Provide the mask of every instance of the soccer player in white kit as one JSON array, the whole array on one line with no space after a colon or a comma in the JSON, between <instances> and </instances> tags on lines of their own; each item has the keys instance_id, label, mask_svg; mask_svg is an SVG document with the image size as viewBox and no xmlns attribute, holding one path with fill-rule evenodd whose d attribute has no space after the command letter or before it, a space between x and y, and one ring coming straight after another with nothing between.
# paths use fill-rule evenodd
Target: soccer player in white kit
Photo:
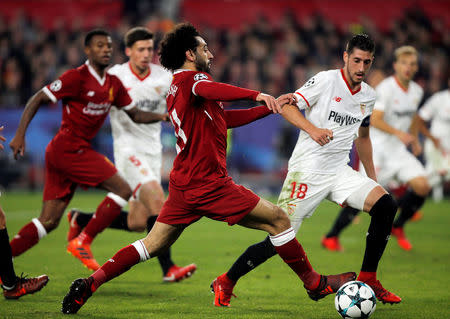
<instances>
[{"instance_id":1,"label":"soccer player in white kit","mask_svg":"<svg viewBox=\"0 0 450 319\"><path fill-rule=\"evenodd\" d=\"M113 139L115 165L133 189L133 196L129 203L130 213L123 211L109 227L124 230L140 232L145 230L150 231L164 203L164 193L161 183L162 148L160 136L161 128L161 123L147 124L138 124L133 122L126 113L112 106L110 117ZM137 27L128 31L124 38L126 47L125 52L129 59L127 63L114 65L108 72L118 77L122 82L139 109L159 113L167 113L165 98L172 79L172 74L158 65L151 63L154 50L153 34L147 28ZM172 262L170 249L165 253L157 257L163 270L163 280L167 282L179 281L192 275L196 268L195 263L180 268ZM87 214L73 208L68 214L70 226L68 240L76 236L92 217L92 213Z\"/></svg>"},{"instance_id":2,"label":"soccer player in white kit","mask_svg":"<svg viewBox=\"0 0 450 319\"><path fill-rule=\"evenodd\" d=\"M282 114L289 122L301 129L297 143L289 162L288 172L278 200L278 205L283 208L290 217L292 226L297 232L303 219L311 216L324 198L342 205L348 205L369 213L372 217L366 239L366 249L360 274L358 280L365 282L372 287L378 299L384 303L399 303L402 299L384 288L375 276L379 261L383 253L388 240L397 207L395 200L377 183L372 157L372 148L369 133L370 116L376 99L375 91L362 80L370 68L373 61L375 46L372 40L366 35L361 34L353 37L347 44L343 57L346 66L340 70L332 70L318 73L296 91L297 105L285 105ZM222 274L215 280L220 280L224 298L229 298L238 279L274 255L275 251L267 237L265 240L250 247L239 257L227 273ZM347 165L353 140L368 175L364 176ZM305 109L305 116L299 111Z\"/></svg>"},{"instance_id":3,"label":"soccer player in white kit","mask_svg":"<svg viewBox=\"0 0 450 319\"><path fill-rule=\"evenodd\" d=\"M419 117L419 130L428 138L425 142L424 151L426 162L426 170L432 190L433 200L440 201L443 197L443 183L450 180L450 77L447 82L449 87L445 90L438 92L431 96L421 108L418 113ZM424 122L431 122L431 126L429 130Z\"/></svg>"},{"instance_id":4,"label":"soccer player in white kit","mask_svg":"<svg viewBox=\"0 0 450 319\"><path fill-rule=\"evenodd\" d=\"M421 153L421 148L417 136L418 129L416 113L423 94L422 88L412 80L418 69L418 55L416 49L410 46L403 46L395 50L395 61L393 65L395 74L382 81L376 88L377 98L372 116L371 123L374 128L372 132L373 157L379 183L385 187L391 182L396 181L402 184L408 184L409 190L399 199L400 213L393 225L392 233L397 239L399 246L405 250L411 250L412 246L404 232L404 225L423 204L430 190L425 169L421 162L415 157ZM330 250L342 250L338 238L339 233L347 226L358 212L355 208L345 206L341 211L329 233L322 240L322 245ZM414 154L408 151L407 146L410 146Z\"/></svg>"}]
</instances>

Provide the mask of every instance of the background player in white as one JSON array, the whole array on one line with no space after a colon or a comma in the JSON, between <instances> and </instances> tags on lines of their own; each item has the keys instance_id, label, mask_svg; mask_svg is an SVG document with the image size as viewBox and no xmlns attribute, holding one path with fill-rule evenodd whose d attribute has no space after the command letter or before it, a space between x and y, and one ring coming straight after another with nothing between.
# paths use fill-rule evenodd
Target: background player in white
<instances>
[{"instance_id":1,"label":"background player in white","mask_svg":"<svg viewBox=\"0 0 450 319\"><path fill-rule=\"evenodd\" d=\"M376 87L377 99L372 116L371 123L374 128L372 135L374 162L377 172L378 182L385 187L391 182L396 181L408 185L410 189L399 200L401 212L394 224L392 234L397 237L398 245L405 250L410 250L412 246L405 236L403 228L405 224L422 205L430 189L423 166L415 156L421 154L421 148L417 136L418 129L416 113L423 94L422 88L412 80L418 69L418 53L412 46L402 46L395 51L395 61L393 65L395 74L385 79ZM322 240L322 245L329 250L342 250L338 237L342 230L349 225L359 211L351 207L344 207L341 211L330 231ZM409 145L414 155L406 149Z\"/></svg>"},{"instance_id":2,"label":"background player in white","mask_svg":"<svg viewBox=\"0 0 450 319\"><path fill-rule=\"evenodd\" d=\"M443 197L443 183L450 180L450 77L447 82L449 87L445 90L436 93L430 97L418 112L419 118L419 127L421 132L428 138L425 142L424 152L426 161L426 169L432 189L432 193L434 201L440 201ZM424 122L432 122L429 130Z\"/></svg>"},{"instance_id":3,"label":"background player in white","mask_svg":"<svg viewBox=\"0 0 450 319\"><path fill-rule=\"evenodd\" d=\"M366 249L360 274L358 280L365 282L372 287L378 299L384 303L399 303L401 298L383 288L375 276L379 261L387 244L397 206L392 197L377 183L372 157L372 147L369 133L370 115L376 99L375 91L363 81L373 62L375 46L372 40L366 35L355 35L348 43L343 58L345 65L342 70L332 70L318 73L294 93L298 99L297 106L285 105L281 115L301 130L297 143L289 162L288 172L278 200L278 205L284 209L290 217L292 226L297 233L304 218L310 217L323 199L327 199L341 205L348 205L367 212L372 216L366 239ZM275 251L267 237L265 240L248 248L244 254L239 257L229 271L215 279L221 281L224 293L230 299L235 284L238 279L274 255ZM366 177L355 171L347 165L353 141L367 173ZM299 111L305 109L305 116Z\"/></svg>"},{"instance_id":4,"label":"background player in white","mask_svg":"<svg viewBox=\"0 0 450 319\"><path fill-rule=\"evenodd\" d=\"M130 213L123 211L109 227L139 232L151 230L164 203L164 193L161 182L162 146L160 137L161 123L141 124L133 122L126 113L112 106L110 116L113 139L115 165L119 171L125 178L133 190L133 195L129 202ZM138 108L142 110L163 114L167 111L165 98L172 79L172 74L158 65L151 63L154 51L153 33L142 27L136 27L129 30L124 37L125 52L129 59L127 63L114 65L108 72L116 76L120 79ZM173 263L169 249L158 257L163 273L163 280L167 282L174 282L190 276L196 269L196 264L191 264L185 267L179 267ZM74 239L92 217L92 213L87 214L73 208L68 215L70 225L68 240Z\"/></svg>"},{"instance_id":5,"label":"background player in white","mask_svg":"<svg viewBox=\"0 0 450 319\"><path fill-rule=\"evenodd\" d=\"M418 69L418 54L415 48L408 46L402 46L395 50L395 61L393 65L395 74L382 81L376 88L377 98L372 117L371 123L374 128L372 137L374 152L374 162L377 172L379 184L385 185L394 180L409 186L409 190L399 199L400 213L393 225L392 233L397 239L399 246L407 251L413 247L404 234L404 225L423 204L430 190L425 170L421 162L415 157L421 153L421 148L417 136L416 112L423 96L423 90L417 83L412 80ZM409 145L414 155L407 150Z\"/></svg>"}]
</instances>

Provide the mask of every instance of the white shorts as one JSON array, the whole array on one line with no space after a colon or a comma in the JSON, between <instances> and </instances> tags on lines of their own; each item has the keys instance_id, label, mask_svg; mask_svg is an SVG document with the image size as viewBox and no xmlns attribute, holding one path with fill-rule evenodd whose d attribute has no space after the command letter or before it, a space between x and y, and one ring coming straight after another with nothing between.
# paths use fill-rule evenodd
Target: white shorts
<instances>
[{"instance_id":1,"label":"white shorts","mask_svg":"<svg viewBox=\"0 0 450 319\"><path fill-rule=\"evenodd\" d=\"M393 148L387 147L381 152L373 152L373 160L377 176L377 179L380 185L386 186L394 180L401 184L405 184L416 177L422 176L426 177L426 172L424 167L418 159L404 147L397 147Z\"/></svg>"},{"instance_id":2,"label":"white shorts","mask_svg":"<svg viewBox=\"0 0 450 319\"><path fill-rule=\"evenodd\" d=\"M128 183L133 191L133 196L137 197L136 191L138 190L141 185L151 181L156 181L160 184L161 178L162 153L151 154L138 152L134 150L122 150L119 152L115 152L115 163L116 167L120 173Z\"/></svg>"},{"instance_id":3,"label":"white shorts","mask_svg":"<svg viewBox=\"0 0 450 319\"><path fill-rule=\"evenodd\" d=\"M439 176L443 176L445 180L450 180L450 153L443 154L440 150L436 149L430 139L425 140L424 154L426 159L426 171L429 177ZM448 172L444 175L442 175L442 172L446 172L444 171Z\"/></svg>"},{"instance_id":4,"label":"white shorts","mask_svg":"<svg viewBox=\"0 0 450 319\"><path fill-rule=\"evenodd\" d=\"M290 218L292 226L297 233L304 218L311 217L315 210L325 198L340 205L346 204L356 209L363 210L365 200L371 190L380 184L354 170L348 166L344 166L338 173L333 175L301 172L288 172L279 197L277 205L286 211Z\"/></svg>"}]
</instances>

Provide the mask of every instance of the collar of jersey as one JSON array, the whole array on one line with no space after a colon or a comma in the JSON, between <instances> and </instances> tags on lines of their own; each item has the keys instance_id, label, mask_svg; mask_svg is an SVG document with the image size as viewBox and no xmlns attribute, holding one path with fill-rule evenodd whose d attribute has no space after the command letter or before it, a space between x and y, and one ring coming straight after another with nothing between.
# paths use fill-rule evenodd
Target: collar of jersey
<instances>
[{"instance_id":1,"label":"collar of jersey","mask_svg":"<svg viewBox=\"0 0 450 319\"><path fill-rule=\"evenodd\" d=\"M178 69L173 72L173 74L175 74L187 71L192 71L194 70L184 69Z\"/></svg>"},{"instance_id":2,"label":"collar of jersey","mask_svg":"<svg viewBox=\"0 0 450 319\"><path fill-rule=\"evenodd\" d=\"M103 77L104 78L100 78L99 74L95 71L91 65L90 64L88 59L85 63L87 66L88 70L91 74L99 83L102 87L104 85L106 77L106 71L105 74Z\"/></svg>"}]
</instances>

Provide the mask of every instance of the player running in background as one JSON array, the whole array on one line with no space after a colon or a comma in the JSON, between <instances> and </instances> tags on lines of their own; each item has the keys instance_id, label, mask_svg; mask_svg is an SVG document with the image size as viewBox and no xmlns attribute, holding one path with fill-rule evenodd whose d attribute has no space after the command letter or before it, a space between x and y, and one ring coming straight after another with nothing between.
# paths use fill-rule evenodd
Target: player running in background
<instances>
[{"instance_id":1,"label":"player running in background","mask_svg":"<svg viewBox=\"0 0 450 319\"><path fill-rule=\"evenodd\" d=\"M161 140L161 123L145 124L134 123L128 115L115 107L111 108L110 117L113 139L115 166L129 184L134 193L129 202L130 212L122 211L109 227L123 230L141 232L145 230L150 231L154 224L164 202L164 193L161 182L162 147ZM129 58L129 62L114 66L107 72L116 76L121 80L137 107L141 110L155 112L162 114L166 112L166 105L165 98L172 79L172 74L160 66L151 63L154 51L153 33L142 27L137 27L128 31L124 37L125 53ZM175 282L191 275L196 269L196 264L191 264L185 267L179 267L172 262L170 249L158 256L163 273L163 280L167 282ZM68 215L70 226L68 236L69 241L76 237L92 218L93 213L86 214L73 208Z\"/></svg>"},{"instance_id":2,"label":"player running in background","mask_svg":"<svg viewBox=\"0 0 450 319\"><path fill-rule=\"evenodd\" d=\"M395 201L376 181L376 176L372 158L372 147L369 132L370 119L376 96L375 91L363 81L372 64L374 57L375 43L366 35L359 34L353 37L347 44L343 57L345 64L341 70L331 70L318 73L294 93L298 100L297 106L287 105L283 107L282 116L289 122L301 129L297 143L289 161L288 172L279 197L278 203L289 215L295 233L299 230L304 218L310 217L325 198L341 205L347 205L369 213L371 220L366 239L366 248L360 273L357 279L370 285L381 302L399 303L401 298L383 288L376 276L378 265L387 244L397 206ZM218 299L229 302L235 283L244 275L276 254L272 241L267 238L261 242L251 246L239 257L228 271L215 279L211 285L215 293L216 303ZM366 177L347 165L353 141L366 171ZM305 109L305 116L299 111Z\"/></svg>"},{"instance_id":3,"label":"player running in background","mask_svg":"<svg viewBox=\"0 0 450 319\"><path fill-rule=\"evenodd\" d=\"M0 283L3 290L4 297L7 299L17 299L26 294L32 294L42 289L47 283L49 279L47 275L43 275L34 278L18 277L15 272L12 259L12 255L6 224L6 217L0 205ZM0 150L4 149L3 143L6 139L0 133ZM1 125L0 132L5 128Z\"/></svg>"},{"instance_id":4,"label":"player running in background","mask_svg":"<svg viewBox=\"0 0 450 319\"><path fill-rule=\"evenodd\" d=\"M434 201L439 201L443 199L443 183L450 180L450 77L448 80L448 89L433 94L420 109L418 113L419 125L419 130L428 138L425 142L424 151L426 162L425 166L432 189L432 193ZM429 130L425 122L431 122L431 126Z\"/></svg>"},{"instance_id":5,"label":"player running in background","mask_svg":"<svg viewBox=\"0 0 450 319\"><path fill-rule=\"evenodd\" d=\"M399 198L400 214L394 222L392 232L401 248L408 251L413 247L404 234L404 225L423 204L430 190L424 167L416 157L422 152L417 136L418 127L412 120L417 121L416 113L423 94L422 88L412 80L418 69L418 53L412 46L402 46L395 51L395 60L393 65L395 74L382 81L377 87L377 99L372 117L371 124L374 127L372 137L374 153L374 162L380 184L386 186L392 181L396 180L402 184L406 184L410 187L403 196ZM329 250L342 250L338 237L340 233L353 219L360 211L352 207L345 207L341 211L329 233L322 240L322 245ZM407 146L411 146L414 155L408 151ZM411 128L412 134L407 132Z\"/></svg>"},{"instance_id":6,"label":"player running in background","mask_svg":"<svg viewBox=\"0 0 450 319\"><path fill-rule=\"evenodd\" d=\"M255 91L220 83L214 82L209 74L212 56L204 40L191 24L180 24L172 31L166 34L161 46L160 59L163 66L175 73L167 98L168 111L175 129L177 154L170 176L169 195L153 228L147 236L120 250L97 271L88 278L81 278L74 281L63 301L62 312L66 314L76 313L87 300L101 285L126 271L136 264L158 255L173 244L187 226L205 216L218 221L226 221L230 225L238 224L245 227L259 229L268 232L278 254L300 277L310 297L316 300L336 291L343 283L356 278L355 272L331 276L322 276L313 270L283 210L258 196L243 186L236 185L226 172L226 128L241 126L273 113L280 112L280 104L288 103L292 98L292 94L279 97L276 101L272 96ZM228 101L242 99L264 102L267 105L244 110L223 110L221 101Z\"/></svg>"},{"instance_id":7,"label":"player running in background","mask_svg":"<svg viewBox=\"0 0 450 319\"><path fill-rule=\"evenodd\" d=\"M112 46L111 38L105 30L93 30L85 36L85 52L88 58L84 65L67 71L52 83L46 86L28 100L15 135L10 144L16 159L25 152L25 135L27 127L41 105L62 99L63 111L61 127L46 149L46 163L42 210L39 218L35 218L21 229L11 242L12 256L18 256L33 246L42 238L57 227L63 214L75 191L77 185L83 185L103 188L109 192L97 209L95 216L88 224L78 237L69 243L68 250L89 269L95 270L100 267L91 254L90 245L95 236L110 224L117 216L132 194L130 186L118 173L114 165L104 156L93 150L91 141L102 125L112 105L122 109L136 122L149 123L167 119L166 115L141 111L136 107L119 79L115 76L107 74L105 70L111 60Z\"/></svg>"}]
</instances>

